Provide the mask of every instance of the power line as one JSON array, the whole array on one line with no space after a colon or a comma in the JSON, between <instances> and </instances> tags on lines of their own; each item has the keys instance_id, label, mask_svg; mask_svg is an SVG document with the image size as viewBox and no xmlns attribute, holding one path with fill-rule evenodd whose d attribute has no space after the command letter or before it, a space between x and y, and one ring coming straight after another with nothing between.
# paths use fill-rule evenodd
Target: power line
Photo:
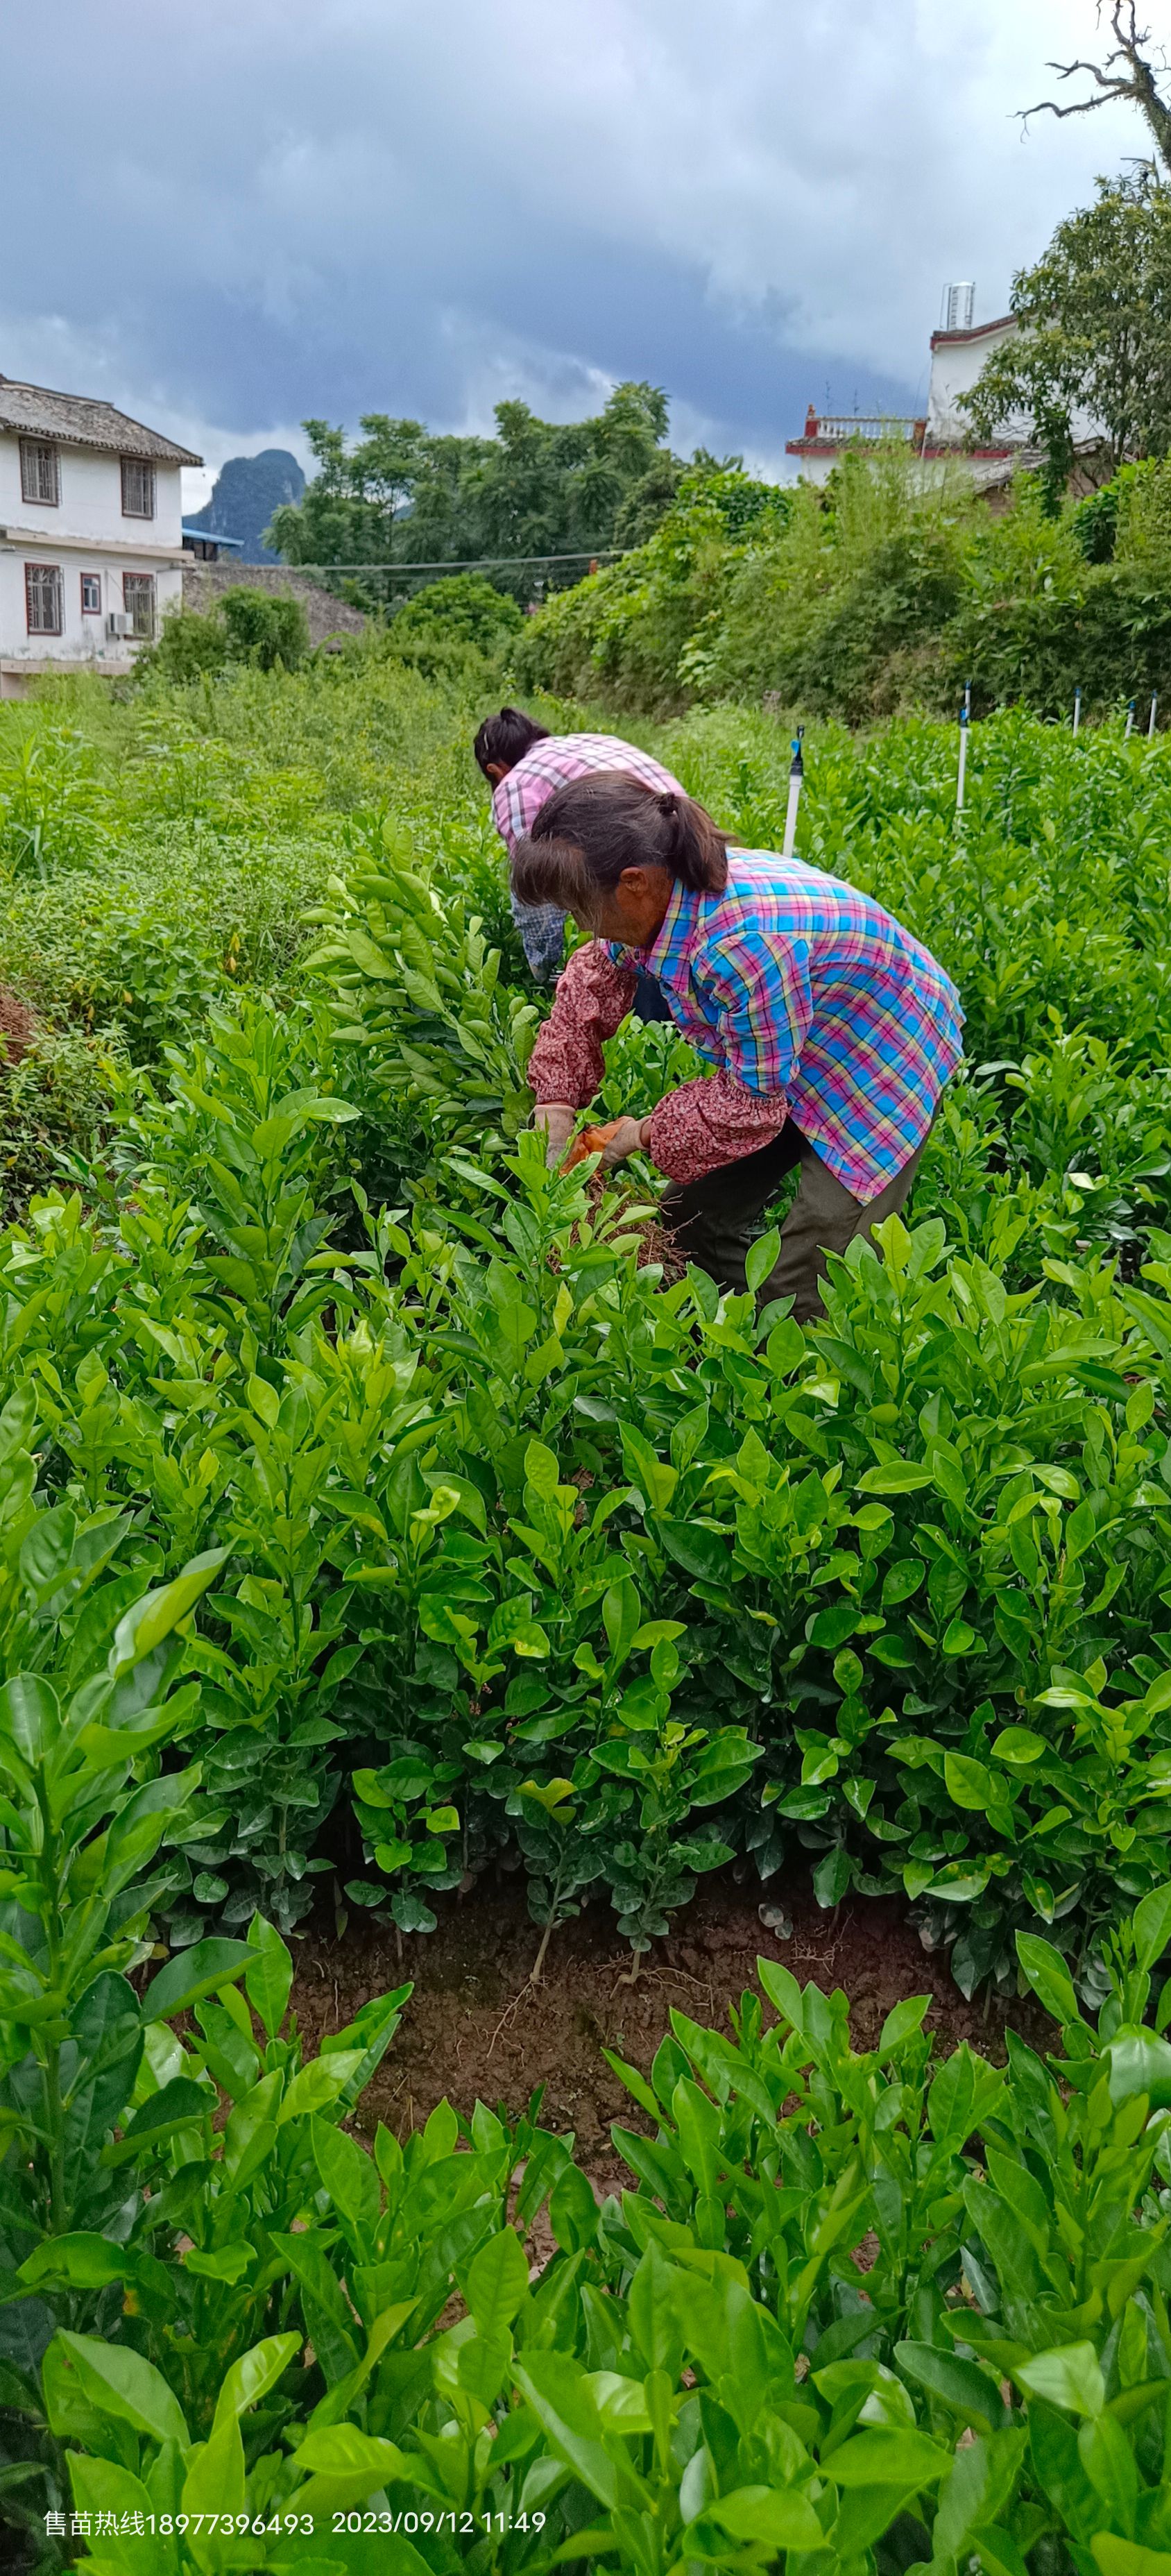
<instances>
[{"instance_id":1,"label":"power line","mask_svg":"<svg viewBox=\"0 0 1171 2576\"><path fill-rule=\"evenodd\" d=\"M603 557L619 556L624 550L616 548L596 548L569 554L551 554L469 559L450 559L434 562L413 562L396 559L325 563L303 561L281 562L280 568L292 570L353 572L392 571L408 576L425 572L450 573L466 570L492 569L536 565L602 561ZM214 534L208 531L210 539L214 543Z\"/></svg>"}]
</instances>

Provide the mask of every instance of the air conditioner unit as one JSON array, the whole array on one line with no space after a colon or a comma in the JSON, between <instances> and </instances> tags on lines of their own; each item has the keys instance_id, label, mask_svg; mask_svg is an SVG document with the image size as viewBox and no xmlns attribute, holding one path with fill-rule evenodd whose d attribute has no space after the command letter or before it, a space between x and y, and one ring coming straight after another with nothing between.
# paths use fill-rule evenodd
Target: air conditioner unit
<instances>
[{"instance_id":1,"label":"air conditioner unit","mask_svg":"<svg viewBox=\"0 0 1171 2576\"><path fill-rule=\"evenodd\" d=\"M112 637L130 637L135 633L134 618L127 612L113 612L107 615L107 634Z\"/></svg>"}]
</instances>

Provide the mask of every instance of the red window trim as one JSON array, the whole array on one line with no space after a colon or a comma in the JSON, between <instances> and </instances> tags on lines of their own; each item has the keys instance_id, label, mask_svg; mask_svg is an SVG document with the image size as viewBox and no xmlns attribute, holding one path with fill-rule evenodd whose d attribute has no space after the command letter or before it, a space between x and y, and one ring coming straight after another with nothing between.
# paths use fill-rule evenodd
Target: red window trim
<instances>
[{"instance_id":1,"label":"red window trim","mask_svg":"<svg viewBox=\"0 0 1171 2576\"><path fill-rule=\"evenodd\" d=\"M65 633L64 597L61 566L26 560L24 566L25 581L26 631L29 636L59 636ZM58 622L55 627L33 626L30 619L31 595L31 575L45 571L56 575L55 587L59 612Z\"/></svg>"}]
</instances>

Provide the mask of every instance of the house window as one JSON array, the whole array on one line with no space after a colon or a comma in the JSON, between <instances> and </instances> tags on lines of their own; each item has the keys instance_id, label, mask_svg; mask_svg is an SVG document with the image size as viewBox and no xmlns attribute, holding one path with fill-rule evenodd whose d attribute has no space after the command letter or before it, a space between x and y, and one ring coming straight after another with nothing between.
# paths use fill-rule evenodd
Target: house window
<instances>
[{"instance_id":1,"label":"house window","mask_svg":"<svg viewBox=\"0 0 1171 2576\"><path fill-rule=\"evenodd\" d=\"M80 577L81 587L81 608L83 615L100 615L102 607L101 576L96 573L83 572Z\"/></svg>"},{"instance_id":2,"label":"house window","mask_svg":"<svg viewBox=\"0 0 1171 2576\"><path fill-rule=\"evenodd\" d=\"M153 575L127 572L123 576L124 607L133 620L133 633L136 637L153 638L155 630L155 581Z\"/></svg>"},{"instance_id":3,"label":"house window","mask_svg":"<svg viewBox=\"0 0 1171 2576\"><path fill-rule=\"evenodd\" d=\"M122 515L151 519L155 516L155 472L153 464L146 460L124 457L121 461L122 503Z\"/></svg>"},{"instance_id":4,"label":"house window","mask_svg":"<svg viewBox=\"0 0 1171 2576\"><path fill-rule=\"evenodd\" d=\"M52 444L29 439L20 439L20 449L22 501L41 506L59 506L60 493L58 452Z\"/></svg>"},{"instance_id":5,"label":"house window","mask_svg":"<svg viewBox=\"0 0 1171 2576\"><path fill-rule=\"evenodd\" d=\"M45 563L25 563L25 574L27 631L31 635L60 635L63 631L63 596L61 567Z\"/></svg>"}]
</instances>

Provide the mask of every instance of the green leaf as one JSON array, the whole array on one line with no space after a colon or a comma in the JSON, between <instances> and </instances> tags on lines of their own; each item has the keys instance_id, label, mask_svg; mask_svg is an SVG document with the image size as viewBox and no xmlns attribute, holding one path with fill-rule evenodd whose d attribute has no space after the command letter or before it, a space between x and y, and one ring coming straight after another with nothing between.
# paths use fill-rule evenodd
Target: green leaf
<instances>
[{"instance_id":1,"label":"green leaf","mask_svg":"<svg viewBox=\"0 0 1171 2576\"><path fill-rule=\"evenodd\" d=\"M736 2489L706 2506L702 2519L737 2540L766 2544L771 2553L789 2550L804 2552L825 2550L825 2536L811 2501L795 2489L776 2490L757 2486Z\"/></svg>"},{"instance_id":2,"label":"green leaf","mask_svg":"<svg viewBox=\"0 0 1171 2576\"><path fill-rule=\"evenodd\" d=\"M278 2127L293 2118L321 2112L330 2107L344 2095L352 2077L363 2066L365 2051L352 2050L323 2054L300 2069L288 2087L277 2115Z\"/></svg>"},{"instance_id":3,"label":"green leaf","mask_svg":"<svg viewBox=\"0 0 1171 2576\"><path fill-rule=\"evenodd\" d=\"M216 2106L216 2097L189 2077L176 2076L147 2098L129 2121L118 2144L105 2150L103 2161L114 2166L142 2153L144 2146L161 2140L177 2128L207 2118Z\"/></svg>"},{"instance_id":4,"label":"green leaf","mask_svg":"<svg viewBox=\"0 0 1171 2576\"><path fill-rule=\"evenodd\" d=\"M1093 2537L1090 2546L1102 2576L1171 2576L1171 2554L1149 2549L1110 2532L1100 2532Z\"/></svg>"},{"instance_id":5,"label":"green leaf","mask_svg":"<svg viewBox=\"0 0 1171 2576\"><path fill-rule=\"evenodd\" d=\"M836 1845L823 1855L813 1872L813 1885L818 1904L825 1909L839 1904L851 1885L853 1868L849 1853L843 1845Z\"/></svg>"},{"instance_id":6,"label":"green leaf","mask_svg":"<svg viewBox=\"0 0 1171 2576\"><path fill-rule=\"evenodd\" d=\"M46 2238L20 2266L16 2277L28 2288L54 2286L93 2289L124 2278L134 2265L134 2254L95 2233L77 2233L57 2238Z\"/></svg>"},{"instance_id":7,"label":"green leaf","mask_svg":"<svg viewBox=\"0 0 1171 2576\"><path fill-rule=\"evenodd\" d=\"M154 1978L143 1997L142 2016L144 2023L164 2020L189 2007L218 1988L242 1975L256 1955L245 1942L224 1938L203 1940L174 1955Z\"/></svg>"},{"instance_id":8,"label":"green leaf","mask_svg":"<svg viewBox=\"0 0 1171 2576\"><path fill-rule=\"evenodd\" d=\"M1087 2341L1050 2350L1013 2369L1012 2376L1027 2393L1091 2419L1099 2417L1104 2412L1106 2397L1105 2382L1094 2346Z\"/></svg>"},{"instance_id":9,"label":"green leaf","mask_svg":"<svg viewBox=\"0 0 1171 2576\"><path fill-rule=\"evenodd\" d=\"M929 1995L904 2000L895 2006L884 2021L876 2053L882 2061L899 2049L907 2040L918 2032L932 2000Z\"/></svg>"},{"instance_id":10,"label":"green leaf","mask_svg":"<svg viewBox=\"0 0 1171 2576\"><path fill-rule=\"evenodd\" d=\"M1046 2009L1063 2026L1080 2018L1075 1992L1067 1964L1059 1952L1049 1943L1038 1936L1018 1932L1015 1937L1017 1956L1026 1981Z\"/></svg>"},{"instance_id":11,"label":"green leaf","mask_svg":"<svg viewBox=\"0 0 1171 2576\"><path fill-rule=\"evenodd\" d=\"M293 1968L291 1954L275 1928L257 1912L250 1923L247 1938L248 1958L244 1973L245 1988L249 2001L270 2040L275 2038L281 2028L292 1984Z\"/></svg>"},{"instance_id":12,"label":"green leaf","mask_svg":"<svg viewBox=\"0 0 1171 2576\"><path fill-rule=\"evenodd\" d=\"M579 2365L560 2354L526 2352L524 2363L514 2363L513 2378L554 2449L595 2497L611 2511L630 2495L636 2481L605 2440L603 2423Z\"/></svg>"},{"instance_id":13,"label":"green leaf","mask_svg":"<svg viewBox=\"0 0 1171 2576\"><path fill-rule=\"evenodd\" d=\"M512 2326L528 2288L528 2263L514 2230L507 2227L489 2239L471 2262L464 2286L467 2306L482 2338L501 2336Z\"/></svg>"},{"instance_id":14,"label":"green leaf","mask_svg":"<svg viewBox=\"0 0 1171 2576\"><path fill-rule=\"evenodd\" d=\"M692 1579L716 1583L726 1583L731 1570L732 1559L727 1542L719 1532L697 1521L683 1521L663 1516L657 1523L658 1533L669 1555Z\"/></svg>"},{"instance_id":15,"label":"green leaf","mask_svg":"<svg viewBox=\"0 0 1171 2576\"><path fill-rule=\"evenodd\" d=\"M986 1813L990 1803L998 1795L1003 1802L1005 1792L1003 1784L994 1784L993 1776L982 1762L949 1751L945 1754L944 1767L945 1784L949 1795L957 1806L966 1811Z\"/></svg>"},{"instance_id":16,"label":"green leaf","mask_svg":"<svg viewBox=\"0 0 1171 2576\"><path fill-rule=\"evenodd\" d=\"M1122 2035L1111 2043L1107 2051L1110 2099L1115 2106L1140 2095L1146 2095L1152 2110L1171 2107L1171 2042L1144 2029Z\"/></svg>"},{"instance_id":17,"label":"green leaf","mask_svg":"<svg viewBox=\"0 0 1171 2576\"><path fill-rule=\"evenodd\" d=\"M594 2242L598 2232L599 2214L597 2201L587 2176L571 2161L563 2169L554 2185L549 2201L549 2221L555 2241L565 2252L573 2253Z\"/></svg>"},{"instance_id":18,"label":"green leaf","mask_svg":"<svg viewBox=\"0 0 1171 2576\"><path fill-rule=\"evenodd\" d=\"M865 1493L881 1494L902 1494L919 1490L933 1483L933 1472L931 1468L904 1461L893 1461L868 1469L859 1480L859 1490Z\"/></svg>"},{"instance_id":19,"label":"green leaf","mask_svg":"<svg viewBox=\"0 0 1171 2576\"><path fill-rule=\"evenodd\" d=\"M914 2341L896 2344L893 2357L900 2371L918 2382L969 2425L994 2430L1010 2420L997 2383L974 2362L966 2361L933 2345Z\"/></svg>"},{"instance_id":20,"label":"green leaf","mask_svg":"<svg viewBox=\"0 0 1171 2576\"><path fill-rule=\"evenodd\" d=\"M1132 1929L1135 1941L1137 1965L1147 1972L1155 1967L1171 1940L1171 1883L1150 1892L1136 1908L1132 1920Z\"/></svg>"},{"instance_id":21,"label":"green leaf","mask_svg":"<svg viewBox=\"0 0 1171 2576\"><path fill-rule=\"evenodd\" d=\"M171 1583L142 1597L124 1616L116 1629L107 1667L115 1678L140 1662L171 1634L176 1626L185 1618L231 1555L229 1548L218 1548L195 1557Z\"/></svg>"},{"instance_id":22,"label":"green leaf","mask_svg":"<svg viewBox=\"0 0 1171 2576\"><path fill-rule=\"evenodd\" d=\"M239 2422L231 2411L217 2421L208 2442L196 2447L188 2463L181 2496L181 2510L189 2516L211 2513L239 2514L243 2509L245 2493L245 2467Z\"/></svg>"},{"instance_id":23,"label":"green leaf","mask_svg":"<svg viewBox=\"0 0 1171 2576\"><path fill-rule=\"evenodd\" d=\"M392 2441L367 2434L348 2422L309 2431L294 2456L296 2465L310 2472L306 2485L296 2490L298 2512L336 2511L360 2504L394 2480L431 2494L434 2490L419 2453L404 2454Z\"/></svg>"},{"instance_id":24,"label":"green leaf","mask_svg":"<svg viewBox=\"0 0 1171 2576\"><path fill-rule=\"evenodd\" d=\"M60 1708L56 1693L47 1681L31 1674L16 1674L0 1690L0 1768L11 1768L5 1738L9 1739L18 1757L17 1778L25 1776L25 1767L39 1764L56 1742L60 1727Z\"/></svg>"},{"instance_id":25,"label":"green leaf","mask_svg":"<svg viewBox=\"0 0 1171 2576\"><path fill-rule=\"evenodd\" d=\"M1030 1764L1045 1755L1049 1749L1046 1740L1032 1730L1014 1726L1003 1729L992 1742L991 1750L994 1758L1014 1767L1022 1767Z\"/></svg>"},{"instance_id":26,"label":"green leaf","mask_svg":"<svg viewBox=\"0 0 1171 2576\"><path fill-rule=\"evenodd\" d=\"M160 2443L174 2439L185 2450L190 2442L187 2426L177 2399L159 2371L127 2344L107 2344L98 2338L62 2330L56 2339L78 2375L85 2396L99 2412L131 2425L135 2430Z\"/></svg>"},{"instance_id":27,"label":"green leaf","mask_svg":"<svg viewBox=\"0 0 1171 2576\"><path fill-rule=\"evenodd\" d=\"M270 2336L253 2347L232 2364L221 2386L216 2406L213 2431L227 2418L238 2418L261 2399L276 2383L301 2347L301 2336L295 2332Z\"/></svg>"},{"instance_id":28,"label":"green leaf","mask_svg":"<svg viewBox=\"0 0 1171 2576\"><path fill-rule=\"evenodd\" d=\"M951 2454L924 2434L875 2428L854 2437L825 2460L824 2473L845 2489L891 2486L912 2494L937 2482L951 2465Z\"/></svg>"},{"instance_id":29,"label":"green leaf","mask_svg":"<svg viewBox=\"0 0 1171 2576\"><path fill-rule=\"evenodd\" d=\"M361 2230L373 2229L378 2223L381 2199L377 2169L371 2156L329 2121L314 2116L311 2125L314 2158L323 2185L339 2214Z\"/></svg>"},{"instance_id":30,"label":"green leaf","mask_svg":"<svg viewBox=\"0 0 1171 2576\"><path fill-rule=\"evenodd\" d=\"M747 1288L754 1293L761 1289L775 1265L780 1249L780 1230L773 1226L750 1245L744 1262Z\"/></svg>"}]
</instances>

